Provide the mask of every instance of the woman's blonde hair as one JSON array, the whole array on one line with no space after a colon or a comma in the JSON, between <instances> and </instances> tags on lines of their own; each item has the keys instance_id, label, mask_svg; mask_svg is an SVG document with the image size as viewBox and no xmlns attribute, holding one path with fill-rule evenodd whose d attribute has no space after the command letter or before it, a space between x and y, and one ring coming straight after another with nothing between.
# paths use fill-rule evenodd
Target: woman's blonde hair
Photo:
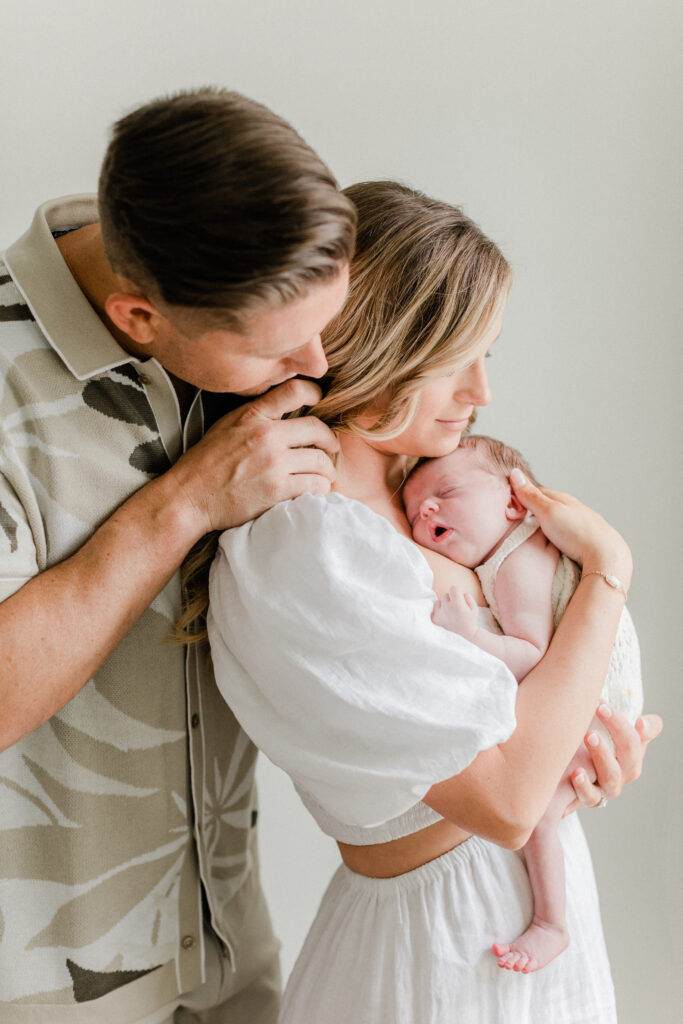
<instances>
[{"instance_id":1,"label":"woman's blonde hair","mask_svg":"<svg viewBox=\"0 0 683 1024\"><path fill-rule=\"evenodd\" d=\"M460 209L390 180L359 183L344 190L359 211L356 248L352 263L349 295L342 309L323 332L323 342L330 369L322 382L324 398L310 411L335 429L385 440L399 435L414 418L422 385L428 378L463 368L477 357L485 329L493 322L505 303L511 282L511 268L499 250ZM382 408L372 428L362 428L356 421L382 397Z\"/></svg>"},{"instance_id":2,"label":"woman's blonde hair","mask_svg":"<svg viewBox=\"0 0 683 1024\"><path fill-rule=\"evenodd\" d=\"M398 436L412 421L417 410L420 390L426 379L463 368L479 356L482 337L505 303L511 282L511 268L499 250L460 209L392 181L359 182L343 191L358 210L356 251L351 262L350 291L343 308L323 331L323 344L330 368L322 382L323 398L310 412L337 430L385 440ZM216 548L216 536L205 538L189 555L184 567L185 607L174 637L187 643L207 635L202 618L208 605L208 564ZM370 410L377 410L376 422L370 427L361 427L357 420Z\"/></svg>"}]
</instances>

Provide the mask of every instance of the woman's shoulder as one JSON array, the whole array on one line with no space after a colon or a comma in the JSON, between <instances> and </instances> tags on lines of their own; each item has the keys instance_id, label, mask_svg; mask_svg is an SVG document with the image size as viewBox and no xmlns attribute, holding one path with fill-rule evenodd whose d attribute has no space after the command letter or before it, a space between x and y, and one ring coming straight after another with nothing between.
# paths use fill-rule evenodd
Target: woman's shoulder
<instances>
[{"instance_id":1,"label":"woman's shoulder","mask_svg":"<svg viewBox=\"0 0 683 1024\"><path fill-rule=\"evenodd\" d=\"M414 586L415 577L431 590L432 572L420 551L408 538L399 533L388 520L357 500L333 492L327 495L306 494L278 504L251 522L225 532L220 539L220 548L232 563L262 568L272 576L281 573L322 571L333 577L353 577L357 583L369 575L376 574L383 579L388 572L408 574Z\"/></svg>"}]
</instances>

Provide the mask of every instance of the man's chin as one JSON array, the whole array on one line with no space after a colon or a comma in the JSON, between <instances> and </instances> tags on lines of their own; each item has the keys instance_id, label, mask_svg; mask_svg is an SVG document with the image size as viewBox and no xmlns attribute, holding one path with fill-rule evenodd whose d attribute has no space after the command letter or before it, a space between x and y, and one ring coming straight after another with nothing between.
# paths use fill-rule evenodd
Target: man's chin
<instances>
[{"instance_id":1,"label":"man's chin","mask_svg":"<svg viewBox=\"0 0 683 1024\"><path fill-rule=\"evenodd\" d=\"M296 376L293 374L274 381L270 381L242 390L233 390L231 393L245 397L257 397L265 394L269 391L275 388Z\"/></svg>"},{"instance_id":2,"label":"man's chin","mask_svg":"<svg viewBox=\"0 0 683 1024\"><path fill-rule=\"evenodd\" d=\"M245 388L236 388L229 386L215 386L209 387L205 385L202 389L202 391L219 394L230 394L241 397L248 398L255 398L263 395L285 381L292 378L288 377L283 380L275 382L269 382Z\"/></svg>"}]
</instances>

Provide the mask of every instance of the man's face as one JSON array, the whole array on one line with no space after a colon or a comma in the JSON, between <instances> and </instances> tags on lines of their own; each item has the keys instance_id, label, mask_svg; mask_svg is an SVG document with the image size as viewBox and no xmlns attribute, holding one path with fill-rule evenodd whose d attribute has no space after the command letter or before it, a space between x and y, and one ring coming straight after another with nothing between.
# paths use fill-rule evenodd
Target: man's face
<instances>
[{"instance_id":1,"label":"man's face","mask_svg":"<svg viewBox=\"0 0 683 1024\"><path fill-rule=\"evenodd\" d=\"M321 377L328 368L320 337L321 331L343 305L348 289L348 267L344 267L333 280L314 286L305 297L256 315L240 333L223 329L211 329L195 337L188 337L167 321L147 350L174 376L195 386L211 392L228 392L247 396L260 394L279 383L296 376Z\"/></svg>"}]
</instances>

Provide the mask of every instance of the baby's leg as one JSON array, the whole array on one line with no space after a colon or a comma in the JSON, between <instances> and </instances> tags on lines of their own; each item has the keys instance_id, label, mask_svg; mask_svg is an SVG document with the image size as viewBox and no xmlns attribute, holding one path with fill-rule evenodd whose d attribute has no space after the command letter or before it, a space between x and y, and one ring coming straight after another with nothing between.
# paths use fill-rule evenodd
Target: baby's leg
<instances>
[{"instance_id":1,"label":"baby's leg","mask_svg":"<svg viewBox=\"0 0 683 1024\"><path fill-rule=\"evenodd\" d=\"M529 973L545 966L565 949L570 941L566 925L566 893L563 849L557 831L559 823L566 809L576 796L567 777L578 765L576 759L572 763L567 774L560 784L546 812L524 848L526 864L534 899L534 915L528 928L519 938L509 944L494 944L493 951L498 957L498 965L506 969Z\"/></svg>"}]
</instances>

